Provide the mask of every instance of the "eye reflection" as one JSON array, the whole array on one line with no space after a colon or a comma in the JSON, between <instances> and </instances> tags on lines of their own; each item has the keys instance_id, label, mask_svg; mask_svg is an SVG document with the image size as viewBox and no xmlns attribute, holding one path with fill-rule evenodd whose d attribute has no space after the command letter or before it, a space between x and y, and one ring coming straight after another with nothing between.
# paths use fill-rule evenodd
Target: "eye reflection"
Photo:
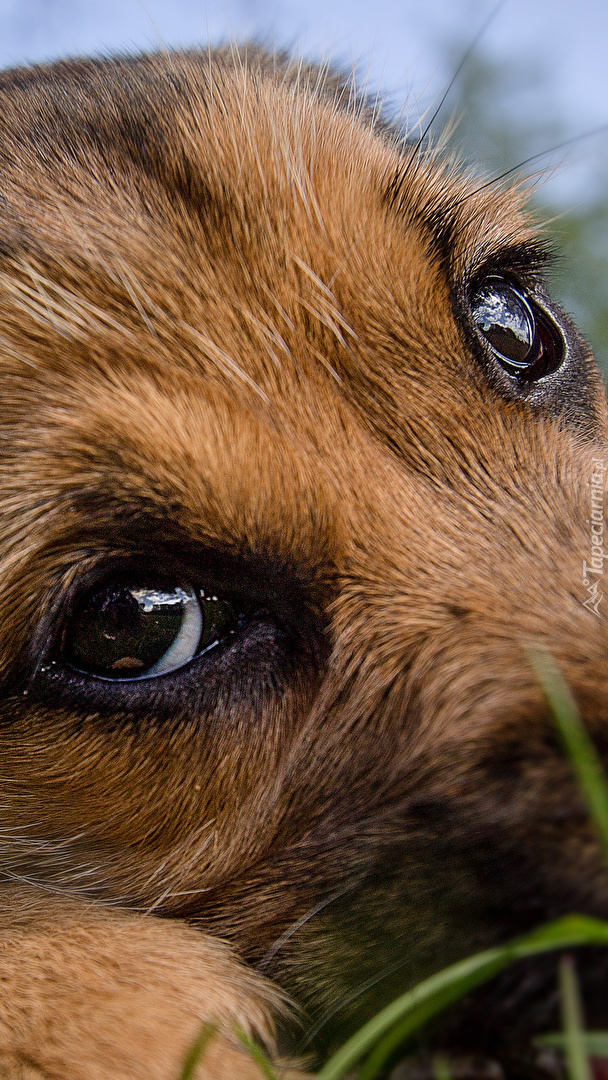
<instances>
[{"instance_id":1,"label":"eye reflection","mask_svg":"<svg viewBox=\"0 0 608 1080\"><path fill-rule=\"evenodd\" d=\"M520 368L527 368L536 355L533 351L536 334L535 320L531 309L524 297L513 287L505 281L491 280L475 295L472 304L472 315L477 328L498 356L508 364Z\"/></svg>"},{"instance_id":2,"label":"eye reflection","mask_svg":"<svg viewBox=\"0 0 608 1080\"><path fill-rule=\"evenodd\" d=\"M230 632L237 619L232 603L196 591L189 583L166 587L108 582L101 588L86 594L81 603L77 603L64 631L63 650L65 660L78 670L112 681L151 678L170 672L182 666Z\"/></svg>"}]
</instances>

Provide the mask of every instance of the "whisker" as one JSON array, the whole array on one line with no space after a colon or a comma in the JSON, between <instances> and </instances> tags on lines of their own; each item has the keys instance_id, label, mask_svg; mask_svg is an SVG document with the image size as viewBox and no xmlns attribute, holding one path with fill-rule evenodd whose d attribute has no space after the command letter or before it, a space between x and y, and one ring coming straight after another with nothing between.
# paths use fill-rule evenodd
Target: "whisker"
<instances>
[{"instance_id":1,"label":"whisker","mask_svg":"<svg viewBox=\"0 0 608 1080\"><path fill-rule=\"evenodd\" d=\"M325 898L310 909L287 929L274 943L267 952L260 962L256 965L256 969L261 972L265 971L273 959L283 947L301 928L330 904L348 893L357 887L356 885L350 885Z\"/></svg>"},{"instance_id":2,"label":"whisker","mask_svg":"<svg viewBox=\"0 0 608 1080\"><path fill-rule=\"evenodd\" d=\"M0 877L37 889L67 898L74 897L80 898L80 894L84 892L86 896L88 892L87 885L81 887L69 885L55 885L46 880L34 878L27 875L18 873L3 867L0 870ZM115 899L109 900L105 898L99 900L95 897L95 902L104 905L118 905L122 903L122 899ZM95 872L99 868L93 868Z\"/></svg>"},{"instance_id":3,"label":"whisker","mask_svg":"<svg viewBox=\"0 0 608 1080\"><path fill-rule=\"evenodd\" d=\"M170 884L157 898L153 903L146 908L144 914L149 915L159 908L168 897L172 895L172 887Z\"/></svg>"},{"instance_id":4,"label":"whisker","mask_svg":"<svg viewBox=\"0 0 608 1080\"><path fill-rule=\"evenodd\" d=\"M463 54L438 103L434 109L431 105L419 112L421 94L417 95L416 107L419 115L412 129L406 120L404 139L405 162L396 187L396 194L398 194L411 170L417 162L420 152L445 102L458 79L460 74L488 28L500 12L507 0L499 0L482 24ZM363 229L355 237L344 257L327 284L330 290L336 278L357 249ZM442 145L449 139L451 131L446 129L440 137ZM409 143L410 130L420 130L420 134ZM459 121L452 118L449 123L449 128L453 130ZM376 94L375 109L378 98Z\"/></svg>"},{"instance_id":5,"label":"whisker","mask_svg":"<svg viewBox=\"0 0 608 1080\"><path fill-rule=\"evenodd\" d=\"M405 958L387 967L380 973L361 984L349 995L341 1000L333 1009L328 1012L314 1025L308 1030L305 1037L298 1045L296 1053L301 1054L309 1047L320 1031L343 1009L351 1004L370 989L402 968L407 962Z\"/></svg>"},{"instance_id":6,"label":"whisker","mask_svg":"<svg viewBox=\"0 0 608 1080\"><path fill-rule=\"evenodd\" d=\"M201 895L212 891L211 885L207 887L202 887L194 889L182 890L173 890L164 894L163 899L188 896Z\"/></svg>"},{"instance_id":7,"label":"whisker","mask_svg":"<svg viewBox=\"0 0 608 1080\"><path fill-rule=\"evenodd\" d=\"M452 75L436 107L432 112L421 133L409 151L407 161L399 179L398 189L401 189L410 171L414 166L419 157L420 152L446 100L460 75L461 71L468 61L487 29L498 15L507 0L499 0L482 24L463 54Z\"/></svg>"},{"instance_id":8,"label":"whisker","mask_svg":"<svg viewBox=\"0 0 608 1080\"><path fill-rule=\"evenodd\" d=\"M554 153L559 152L585 140L608 132L608 124L603 124L599 126L565 140L545 150L536 153L524 159L517 164L505 170L497 176L485 181L452 204L457 207L491 187L498 184L505 179L537 161Z\"/></svg>"}]
</instances>

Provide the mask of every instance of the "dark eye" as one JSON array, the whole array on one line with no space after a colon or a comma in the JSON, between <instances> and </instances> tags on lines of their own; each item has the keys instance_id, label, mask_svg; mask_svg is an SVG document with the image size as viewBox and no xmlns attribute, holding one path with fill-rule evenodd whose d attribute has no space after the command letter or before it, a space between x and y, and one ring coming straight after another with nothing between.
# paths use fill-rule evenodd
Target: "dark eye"
<instances>
[{"instance_id":1,"label":"dark eye","mask_svg":"<svg viewBox=\"0 0 608 1080\"><path fill-rule=\"evenodd\" d=\"M533 382L559 367L564 357L563 339L556 326L512 285L502 278L488 278L484 284L473 296L471 302L472 317L478 332L503 368L510 374L525 382Z\"/></svg>"},{"instance_id":2,"label":"dark eye","mask_svg":"<svg viewBox=\"0 0 608 1080\"><path fill-rule=\"evenodd\" d=\"M232 632L237 625L238 617L231 603L195 589L189 584L172 584L168 586L109 582L76 601L64 630L62 647L63 659L79 671L112 681L151 678L176 670Z\"/></svg>"}]
</instances>

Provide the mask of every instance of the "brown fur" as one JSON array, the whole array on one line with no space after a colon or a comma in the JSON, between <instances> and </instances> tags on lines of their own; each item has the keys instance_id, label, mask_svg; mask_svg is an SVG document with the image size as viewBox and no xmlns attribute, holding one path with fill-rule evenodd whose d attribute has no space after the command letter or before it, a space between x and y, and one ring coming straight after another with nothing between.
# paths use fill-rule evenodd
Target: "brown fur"
<instances>
[{"instance_id":1,"label":"brown fur","mask_svg":"<svg viewBox=\"0 0 608 1080\"><path fill-rule=\"evenodd\" d=\"M600 377L583 343L572 335L568 370L523 394L479 360L465 309L470 289L486 275L505 273L542 298L541 248L518 191L480 190L432 156L415 155L336 79L249 52L68 63L1 75L0 335L1 395L0 671L2 676L0 1042L2 1076L62 1080L172 1080L204 1019L226 1032L211 1044L197 1074L207 1080L260 1075L231 1035L235 1021L268 1040L282 987L297 1002L309 1027L333 1011L335 1040L394 993L448 962L569 909L608 914L608 889L599 854L526 656L531 642L548 648L563 670L601 747L608 722L606 622L582 606L591 462L605 453L607 413ZM229 647L152 686L66 681L56 660L73 585L99 565L127 559L256 603L255 626Z\"/></svg>"}]
</instances>

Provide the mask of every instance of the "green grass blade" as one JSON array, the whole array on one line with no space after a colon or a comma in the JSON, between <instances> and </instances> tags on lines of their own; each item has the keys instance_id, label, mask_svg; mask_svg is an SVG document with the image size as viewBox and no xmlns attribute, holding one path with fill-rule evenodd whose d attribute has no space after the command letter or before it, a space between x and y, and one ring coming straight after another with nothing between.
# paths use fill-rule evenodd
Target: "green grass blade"
<instances>
[{"instance_id":1,"label":"green grass blade","mask_svg":"<svg viewBox=\"0 0 608 1080\"><path fill-rule=\"evenodd\" d=\"M608 1031L582 1031L582 1039L587 1055L594 1057L608 1057ZM537 1037L535 1041L539 1046L565 1051L566 1041L566 1036L562 1033L552 1033Z\"/></svg>"},{"instance_id":2,"label":"green grass blade","mask_svg":"<svg viewBox=\"0 0 608 1080\"><path fill-rule=\"evenodd\" d=\"M204 1023L200 1031L192 1045L184 1061L180 1075L178 1080L191 1080L195 1068L203 1056L206 1049L210 1041L217 1032L217 1028L212 1023Z\"/></svg>"},{"instance_id":3,"label":"green grass blade","mask_svg":"<svg viewBox=\"0 0 608 1080\"><path fill-rule=\"evenodd\" d=\"M503 965L495 964L494 966L479 970L474 977L444 988L443 992L438 992L417 1008L413 1009L401 1022L396 1024L374 1047L357 1074L357 1080L375 1080L389 1058L405 1041L435 1015L447 1008L467 992L474 988L500 970Z\"/></svg>"},{"instance_id":4,"label":"green grass blade","mask_svg":"<svg viewBox=\"0 0 608 1080\"><path fill-rule=\"evenodd\" d=\"M356 1033L329 1059L317 1075L317 1080L339 1080L366 1055L374 1056L373 1067L377 1070L399 1044L416 1031L420 1025L460 998L463 994L481 984L515 960L554 950L587 945L608 945L608 923L582 916L566 916L510 944L492 949L461 961L428 978L387 1006ZM371 1063L369 1058L364 1067L371 1078ZM382 1039L382 1052L378 1045Z\"/></svg>"},{"instance_id":5,"label":"green grass blade","mask_svg":"<svg viewBox=\"0 0 608 1080\"><path fill-rule=\"evenodd\" d=\"M244 1048L258 1065L267 1080L278 1080L277 1075L268 1057L260 1045L248 1036L246 1032L237 1025L234 1026L234 1032L238 1040Z\"/></svg>"},{"instance_id":6,"label":"green grass blade","mask_svg":"<svg viewBox=\"0 0 608 1080\"><path fill-rule=\"evenodd\" d=\"M573 697L557 666L549 654L540 650L529 650L529 658L551 708L567 753L576 776L580 790L587 804L591 818L605 855L608 861L608 782L599 756L585 728Z\"/></svg>"},{"instance_id":7,"label":"green grass blade","mask_svg":"<svg viewBox=\"0 0 608 1080\"><path fill-rule=\"evenodd\" d=\"M592 1080L584 1041L582 1008L573 961L571 957L565 956L560 960L559 976L563 1027L565 1039L565 1054L568 1067L569 1080Z\"/></svg>"},{"instance_id":8,"label":"green grass blade","mask_svg":"<svg viewBox=\"0 0 608 1080\"><path fill-rule=\"evenodd\" d=\"M452 1080L452 1075L449 1060L442 1054L438 1054L433 1057L432 1064L433 1080Z\"/></svg>"}]
</instances>

